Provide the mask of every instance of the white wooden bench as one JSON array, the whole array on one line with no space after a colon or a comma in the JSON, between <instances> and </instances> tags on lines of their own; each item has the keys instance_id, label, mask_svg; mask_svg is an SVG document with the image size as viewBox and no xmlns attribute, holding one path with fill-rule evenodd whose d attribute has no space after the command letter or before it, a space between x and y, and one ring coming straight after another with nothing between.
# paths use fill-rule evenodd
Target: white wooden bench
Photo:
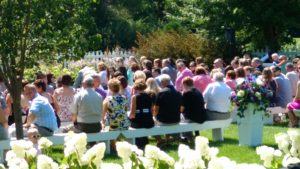
<instances>
[{"instance_id":1,"label":"white wooden bench","mask_svg":"<svg viewBox=\"0 0 300 169\"><path fill-rule=\"evenodd\" d=\"M92 133L87 134L87 142L95 142L104 141L106 144L106 153L110 154L110 140L116 140L119 136L121 132L122 131L112 131L108 132ZM5 150L7 150L11 149L10 144L11 141L15 141L15 138L11 140L4 140L0 141L0 163L3 163L5 155ZM64 139L67 134L65 133L55 133L53 136L47 137L49 140L53 142L53 145L63 145L64 143Z\"/></svg>"},{"instance_id":2,"label":"white wooden bench","mask_svg":"<svg viewBox=\"0 0 300 169\"><path fill-rule=\"evenodd\" d=\"M225 120L206 121L202 124L196 123L181 123L173 125L163 126L156 126L152 128L148 129L133 129L118 131L114 131L95 133L91 133L87 134L87 142L91 142L106 141L106 153L110 153L110 140L114 140L118 138L121 133L126 139L132 140L130 141L135 144L135 138L148 136L152 136L178 133L194 131L199 131L203 130L212 129L212 135L214 141L223 141L223 128L228 127L233 119L227 119ZM64 144L64 137L67 135L64 133L57 133L52 136L48 137L49 140L53 142L54 145L60 145ZM0 163L4 161L3 156L4 158L4 151L10 149L10 142L15 140L4 140L0 142Z\"/></svg>"},{"instance_id":3,"label":"white wooden bench","mask_svg":"<svg viewBox=\"0 0 300 169\"><path fill-rule=\"evenodd\" d=\"M223 141L223 128L228 127L233 119L227 119L225 120L206 121L202 124L196 123L180 123L176 125L155 126L155 127L147 129L143 128L137 129L131 128L128 130L122 131L122 135L123 134L125 138L130 139L133 144L135 144L135 138L148 136L152 136L168 134L180 133L194 131L199 131L203 130L212 129L212 134L214 142L215 141Z\"/></svg>"}]
</instances>

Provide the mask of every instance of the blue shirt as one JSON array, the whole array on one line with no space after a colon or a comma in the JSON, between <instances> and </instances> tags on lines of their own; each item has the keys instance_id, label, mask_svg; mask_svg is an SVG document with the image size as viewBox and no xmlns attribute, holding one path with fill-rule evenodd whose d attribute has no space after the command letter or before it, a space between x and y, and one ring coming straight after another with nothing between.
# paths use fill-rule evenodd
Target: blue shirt
<instances>
[{"instance_id":1,"label":"blue shirt","mask_svg":"<svg viewBox=\"0 0 300 169\"><path fill-rule=\"evenodd\" d=\"M38 94L36 94L36 95L32 101L29 111L30 112L36 116L36 119L32 122L37 125L48 128L54 131L55 130L58 128L56 118L55 113L52 107L46 98Z\"/></svg>"}]
</instances>

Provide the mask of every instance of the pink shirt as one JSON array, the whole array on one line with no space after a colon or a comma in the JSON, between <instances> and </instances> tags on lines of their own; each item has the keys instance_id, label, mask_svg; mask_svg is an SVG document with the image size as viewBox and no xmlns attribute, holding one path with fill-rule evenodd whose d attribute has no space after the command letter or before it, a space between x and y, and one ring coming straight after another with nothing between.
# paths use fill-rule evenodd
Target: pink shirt
<instances>
[{"instance_id":1,"label":"pink shirt","mask_svg":"<svg viewBox=\"0 0 300 169\"><path fill-rule=\"evenodd\" d=\"M231 89L231 90L235 90L236 88L236 81L231 79L226 79L225 82L225 84L229 86Z\"/></svg>"},{"instance_id":2,"label":"pink shirt","mask_svg":"<svg viewBox=\"0 0 300 169\"><path fill-rule=\"evenodd\" d=\"M177 91L182 91L182 80L186 77L191 77L192 79L193 75L192 71L187 68L186 68L181 72L179 72L177 78L176 77L175 87Z\"/></svg>"},{"instance_id":3,"label":"pink shirt","mask_svg":"<svg viewBox=\"0 0 300 169\"><path fill-rule=\"evenodd\" d=\"M198 89L202 94L206 88L208 85L208 84L212 83L212 82L211 78L207 75L197 75L193 77L194 87Z\"/></svg>"}]
</instances>

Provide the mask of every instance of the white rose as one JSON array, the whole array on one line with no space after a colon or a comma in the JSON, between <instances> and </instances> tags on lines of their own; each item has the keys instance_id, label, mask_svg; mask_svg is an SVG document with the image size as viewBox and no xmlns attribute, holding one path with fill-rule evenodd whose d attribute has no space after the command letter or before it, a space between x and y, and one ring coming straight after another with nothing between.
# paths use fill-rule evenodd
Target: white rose
<instances>
[{"instance_id":1,"label":"white rose","mask_svg":"<svg viewBox=\"0 0 300 169\"><path fill-rule=\"evenodd\" d=\"M26 145L26 141L24 140L16 140L18 141L13 141L9 144L11 144L11 147L14 152L18 158L24 158L25 156L26 150L25 152Z\"/></svg>"},{"instance_id":2,"label":"white rose","mask_svg":"<svg viewBox=\"0 0 300 169\"><path fill-rule=\"evenodd\" d=\"M209 161L208 165L208 169L232 169L236 167L236 162L229 159L230 158L225 157L221 157L219 158L215 158L210 161Z\"/></svg>"},{"instance_id":3,"label":"white rose","mask_svg":"<svg viewBox=\"0 0 300 169\"><path fill-rule=\"evenodd\" d=\"M8 163L12 160L18 157L17 156L14 152L15 151L9 150L6 154L5 160L7 161L5 162L9 162Z\"/></svg>"},{"instance_id":4,"label":"white rose","mask_svg":"<svg viewBox=\"0 0 300 169\"><path fill-rule=\"evenodd\" d=\"M101 165L101 169L122 169L122 166L118 164L112 163L102 163Z\"/></svg>"},{"instance_id":5,"label":"white rose","mask_svg":"<svg viewBox=\"0 0 300 169\"><path fill-rule=\"evenodd\" d=\"M208 144L209 142L207 138L201 136L197 136L195 140L195 148L196 150L199 154L207 159L209 159L210 158L209 153L209 146Z\"/></svg>"},{"instance_id":6,"label":"white rose","mask_svg":"<svg viewBox=\"0 0 300 169\"><path fill-rule=\"evenodd\" d=\"M130 159L130 157L132 153L131 148L131 144L130 144L127 142L117 142L116 145L117 153L119 157L121 157L124 162L128 162Z\"/></svg>"},{"instance_id":7,"label":"white rose","mask_svg":"<svg viewBox=\"0 0 300 169\"><path fill-rule=\"evenodd\" d=\"M278 145L279 146L277 147L285 153L289 153L290 138L288 134L286 133L279 133L275 135L275 141Z\"/></svg>"},{"instance_id":8,"label":"white rose","mask_svg":"<svg viewBox=\"0 0 300 169\"><path fill-rule=\"evenodd\" d=\"M285 167L286 167L290 164L299 163L300 161L300 159L295 157L293 157L289 154L286 154L283 159L282 161L282 165Z\"/></svg>"},{"instance_id":9,"label":"white rose","mask_svg":"<svg viewBox=\"0 0 300 169\"><path fill-rule=\"evenodd\" d=\"M36 157L37 153L37 150L34 148L29 149L26 153L27 155L32 157Z\"/></svg>"},{"instance_id":10,"label":"white rose","mask_svg":"<svg viewBox=\"0 0 300 169\"><path fill-rule=\"evenodd\" d=\"M282 155L282 152L279 150L275 150L274 155L274 156L279 157L283 156Z\"/></svg>"},{"instance_id":11,"label":"white rose","mask_svg":"<svg viewBox=\"0 0 300 169\"><path fill-rule=\"evenodd\" d=\"M76 152L80 159L81 157L85 152L86 150L87 139L87 135L85 133L75 134L71 132L65 137L65 146L64 153L66 157L67 157L75 153Z\"/></svg>"},{"instance_id":12,"label":"white rose","mask_svg":"<svg viewBox=\"0 0 300 169\"><path fill-rule=\"evenodd\" d=\"M88 164L93 163L98 168L100 168L101 162L102 164L102 159L103 159L106 146L105 143L99 143L95 145L91 148L81 157L81 162L82 160L83 164Z\"/></svg>"},{"instance_id":13,"label":"white rose","mask_svg":"<svg viewBox=\"0 0 300 169\"><path fill-rule=\"evenodd\" d=\"M9 169L27 169L29 168L28 164L26 160L21 158L15 158L13 159L9 162L7 164L9 167Z\"/></svg>"},{"instance_id":14,"label":"white rose","mask_svg":"<svg viewBox=\"0 0 300 169\"><path fill-rule=\"evenodd\" d=\"M38 147L40 150L45 149L46 149L52 146L53 144L51 141L44 137L43 137L39 139L38 143Z\"/></svg>"}]
</instances>

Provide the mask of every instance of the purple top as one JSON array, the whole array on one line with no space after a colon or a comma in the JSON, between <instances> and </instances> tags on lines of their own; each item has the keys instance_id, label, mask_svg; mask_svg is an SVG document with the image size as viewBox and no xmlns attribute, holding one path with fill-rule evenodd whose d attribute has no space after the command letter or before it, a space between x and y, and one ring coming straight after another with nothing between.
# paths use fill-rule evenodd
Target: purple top
<instances>
[{"instance_id":1,"label":"purple top","mask_svg":"<svg viewBox=\"0 0 300 169\"><path fill-rule=\"evenodd\" d=\"M179 72L176 80L175 85L177 91L182 91L182 80L186 77L191 77L192 79L193 75L192 71L187 68L186 68L181 72Z\"/></svg>"},{"instance_id":2,"label":"purple top","mask_svg":"<svg viewBox=\"0 0 300 169\"><path fill-rule=\"evenodd\" d=\"M95 91L99 94L101 95L103 100L106 98L107 94L108 93L104 90L98 87L99 88L95 88Z\"/></svg>"}]
</instances>

